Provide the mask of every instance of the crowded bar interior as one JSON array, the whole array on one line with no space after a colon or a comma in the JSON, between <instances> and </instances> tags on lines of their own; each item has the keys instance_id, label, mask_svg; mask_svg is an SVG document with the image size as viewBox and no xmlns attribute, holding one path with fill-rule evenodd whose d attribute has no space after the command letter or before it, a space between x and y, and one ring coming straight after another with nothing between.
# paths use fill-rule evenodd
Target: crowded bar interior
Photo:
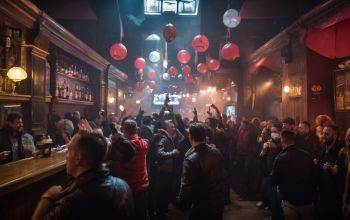
<instances>
[{"instance_id":1,"label":"crowded bar interior","mask_svg":"<svg viewBox=\"0 0 350 220\"><path fill-rule=\"evenodd\" d=\"M334 220L350 218L350 0L62 0L58 1L38 0L0 0L0 219L122 219L163 220L167 219L216 220L220 219L271 220Z\"/></svg>"}]
</instances>

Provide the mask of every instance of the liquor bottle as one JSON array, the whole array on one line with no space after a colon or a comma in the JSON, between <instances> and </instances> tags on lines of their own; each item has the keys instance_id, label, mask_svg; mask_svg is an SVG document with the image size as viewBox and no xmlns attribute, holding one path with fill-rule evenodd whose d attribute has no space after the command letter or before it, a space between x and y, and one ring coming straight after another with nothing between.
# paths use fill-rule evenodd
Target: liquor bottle
<instances>
[{"instance_id":1,"label":"liquor bottle","mask_svg":"<svg viewBox=\"0 0 350 220\"><path fill-rule=\"evenodd\" d=\"M77 68L75 64L73 67L73 76L76 77L77 77Z\"/></svg>"},{"instance_id":2,"label":"liquor bottle","mask_svg":"<svg viewBox=\"0 0 350 220\"><path fill-rule=\"evenodd\" d=\"M64 74L67 75L68 75L68 64L65 63Z\"/></svg>"},{"instance_id":3,"label":"liquor bottle","mask_svg":"<svg viewBox=\"0 0 350 220\"><path fill-rule=\"evenodd\" d=\"M84 101L85 101L85 88L83 87L81 87L81 100Z\"/></svg>"},{"instance_id":4,"label":"liquor bottle","mask_svg":"<svg viewBox=\"0 0 350 220\"><path fill-rule=\"evenodd\" d=\"M59 90L60 86L58 82L56 88L55 93L55 97L59 97Z\"/></svg>"},{"instance_id":5,"label":"liquor bottle","mask_svg":"<svg viewBox=\"0 0 350 220\"><path fill-rule=\"evenodd\" d=\"M68 68L68 76L72 77L73 75L73 65L70 65Z\"/></svg>"},{"instance_id":6,"label":"liquor bottle","mask_svg":"<svg viewBox=\"0 0 350 220\"><path fill-rule=\"evenodd\" d=\"M73 92L71 88L69 86L69 98L67 99L72 100L73 98Z\"/></svg>"},{"instance_id":7,"label":"liquor bottle","mask_svg":"<svg viewBox=\"0 0 350 220\"><path fill-rule=\"evenodd\" d=\"M80 100L81 96L81 92L79 86L77 86L77 100Z\"/></svg>"},{"instance_id":8,"label":"liquor bottle","mask_svg":"<svg viewBox=\"0 0 350 220\"><path fill-rule=\"evenodd\" d=\"M60 72L61 67L60 66L58 60L56 60L56 73Z\"/></svg>"},{"instance_id":9,"label":"liquor bottle","mask_svg":"<svg viewBox=\"0 0 350 220\"><path fill-rule=\"evenodd\" d=\"M62 98L66 98L67 96L67 87L66 80L64 80L62 87L63 92L62 93Z\"/></svg>"},{"instance_id":10,"label":"liquor bottle","mask_svg":"<svg viewBox=\"0 0 350 220\"><path fill-rule=\"evenodd\" d=\"M78 93L77 84L75 84L74 89L74 99L77 100L78 98Z\"/></svg>"},{"instance_id":11,"label":"liquor bottle","mask_svg":"<svg viewBox=\"0 0 350 220\"><path fill-rule=\"evenodd\" d=\"M87 86L85 90L85 95L84 99L85 101L89 101L89 90Z\"/></svg>"},{"instance_id":12,"label":"liquor bottle","mask_svg":"<svg viewBox=\"0 0 350 220\"><path fill-rule=\"evenodd\" d=\"M92 91L89 91L89 100L88 101L92 102Z\"/></svg>"}]
</instances>

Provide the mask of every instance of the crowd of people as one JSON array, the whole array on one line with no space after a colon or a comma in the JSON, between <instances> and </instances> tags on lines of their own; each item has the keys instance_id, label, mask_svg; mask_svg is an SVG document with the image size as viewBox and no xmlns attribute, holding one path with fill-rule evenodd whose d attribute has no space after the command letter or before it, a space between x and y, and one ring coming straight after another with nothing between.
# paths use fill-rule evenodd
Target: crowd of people
<instances>
[{"instance_id":1,"label":"crowd of people","mask_svg":"<svg viewBox=\"0 0 350 220\"><path fill-rule=\"evenodd\" d=\"M258 200L256 206L270 211L272 219L349 219L350 205L349 189L350 129L343 135L332 119L326 115L320 115L316 118L314 127L307 121L302 121L297 124L293 118L288 117L280 121L275 118L268 120L238 118L234 120L221 113L215 105L211 106L216 112L207 111L208 115L204 122L199 122L196 109L193 112L193 118L184 118L174 112L173 108L166 101L160 112L147 115L141 108L136 116L125 116L125 111L119 118L113 117L107 118L102 110L90 121L80 118L79 112L66 113L63 119L58 115L51 115L48 133L57 145L68 145L67 162L67 173L74 178L65 188L53 186L42 195L32 219L40 219L45 216L49 219L86 218L93 217L107 219L117 216L122 219L169 219L168 208L170 204L182 210L190 209L189 219L222 219L224 206L230 203L230 190L232 186L241 200ZM7 145L11 146L14 138L19 136L22 121L19 114L10 114L5 127L0 132L0 142L10 135ZM2 162L24 157L22 148L8 147L6 151L0 150L0 158Z\"/></svg>"}]
</instances>

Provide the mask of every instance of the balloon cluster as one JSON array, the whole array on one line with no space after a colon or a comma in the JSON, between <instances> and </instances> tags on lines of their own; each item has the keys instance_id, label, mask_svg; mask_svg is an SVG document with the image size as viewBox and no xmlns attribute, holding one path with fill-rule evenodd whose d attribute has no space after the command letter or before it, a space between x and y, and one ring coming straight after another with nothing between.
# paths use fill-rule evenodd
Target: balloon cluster
<instances>
[{"instance_id":1,"label":"balloon cluster","mask_svg":"<svg viewBox=\"0 0 350 220\"><path fill-rule=\"evenodd\" d=\"M184 79L186 83L190 84L193 83L192 68L188 63L191 61L191 55L189 51L184 49L177 52L177 59L181 65L181 75L175 66L170 66L165 73L161 75L161 79L168 81L172 78L176 78L180 80ZM225 60L232 61L241 55L240 54L239 47L233 43L226 43L220 50L221 57ZM239 12L234 9L228 9L223 16L223 23L228 28L235 28L240 24L241 18ZM196 53L203 53L207 51L209 47L209 39L204 35L196 35L192 40L192 47ZM196 69L200 74L204 74L209 71L214 72L220 70L220 61L216 59L211 59L204 63L198 63ZM116 60L123 60L127 55L127 51L124 45L120 43L116 43L110 49L110 55ZM170 43L176 39L176 27L172 24L166 24L163 30L163 35L166 42ZM148 83L149 88L154 89L156 85L155 79L156 75L156 70L150 69L147 74L150 81ZM149 55L149 61L152 63L158 63L161 59L161 54L157 51L152 51ZM143 70L146 65L146 61L141 57L134 60L134 65L137 70ZM140 91L144 88L144 84L138 81L135 85L135 90ZM166 53L164 57L168 57Z\"/></svg>"}]
</instances>

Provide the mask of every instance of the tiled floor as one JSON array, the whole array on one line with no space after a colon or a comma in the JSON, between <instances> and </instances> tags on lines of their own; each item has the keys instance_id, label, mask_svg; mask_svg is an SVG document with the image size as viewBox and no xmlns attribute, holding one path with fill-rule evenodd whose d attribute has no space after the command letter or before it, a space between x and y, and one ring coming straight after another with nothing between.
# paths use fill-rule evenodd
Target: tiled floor
<instances>
[{"instance_id":1,"label":"tiled floor","mask_svg":"<svg viewBox=\"0 0 350 220\"><path fill-rule=\"evenodd\" d=\"M226 206L225 208L224 215L224 220L263 220L268 218L269 216L268 211L262 210L255 207L256 202L254 201L238 201L238 197L232 190L231 192L231 199L232 203L231 204ZM172 207L170 207L169 212L169 218L170 216L172 220L184 220L188 219L187 214L175 209Z\"/></svg>"}]
</instances>

